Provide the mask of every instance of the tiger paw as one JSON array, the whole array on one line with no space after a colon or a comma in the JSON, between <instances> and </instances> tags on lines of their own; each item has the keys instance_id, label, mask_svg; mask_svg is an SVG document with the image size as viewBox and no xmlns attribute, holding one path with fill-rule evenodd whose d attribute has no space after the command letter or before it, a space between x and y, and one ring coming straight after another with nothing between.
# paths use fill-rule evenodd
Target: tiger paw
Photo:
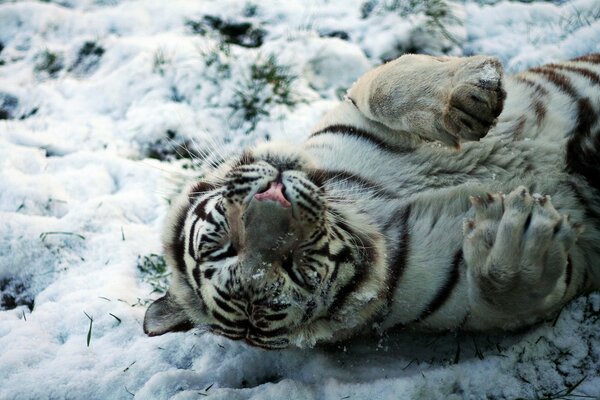
<instances>
[{"instance_id":1,"label":"tiger paw","mask_svg":"<svg viewBox=\"0 0 600 400\"><path fill-rule=\"evenodd\" d=\"M471 199L474 210L474 219L465 220L463 250L471 278L477 287L479 295L490 304L505 309L518 309L534 307L556 288L557 281L565 272L568 262L568 253L582 231L582 224L572 223L567 216L560 214L553 206L548 196L530 195L526 188L519 187L508 195L492 194Z\"/></svg>"},{"instance_id":2,"label":"tiger paw","mask_svg":"<svg viewBox=\"0 0 600 400\"><path fill-rule=\"evenodd\" d=\"M448 102L443 112L443 126L449 134L463 140L476 141L484 137L495 124L498 117L502 110L506 95L502 85L503 70L499 61L494 58L482 56L459 59L463 63L452 79L452 86Z\"/></svg>"},{"instance_id":3,"label":"tiger paw","mask_svg":"<svg viewBox=\"0 0 600 400\"><path fill-rule=\"evenodd\" d=\"M369 120L376 121L395 131L415 135L427 140L437 140L449 146L459 147L461 140L480 140L493 126L502 109L505 93L502 87L502 67L497 59L485 56L461 57L438 57L409 54L367 72L348 91L348 98L357 109Z\"/></svg>"}]
</instances>

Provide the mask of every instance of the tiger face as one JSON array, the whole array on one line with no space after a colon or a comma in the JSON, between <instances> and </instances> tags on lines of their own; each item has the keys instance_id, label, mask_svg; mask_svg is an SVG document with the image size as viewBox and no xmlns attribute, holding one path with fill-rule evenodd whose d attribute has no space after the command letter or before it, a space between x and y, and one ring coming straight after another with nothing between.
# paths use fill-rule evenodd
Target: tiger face
<instances>
[{"instance_id":1,"label":"tiger face","mask_svg":"<svg viewBox=\"0 0 600 400\"><path fill-rule=\"evenodd\" d=\"M269 144L244 153L240 158L221 168L214 177L198 182L183 197L172 213L173 226L166 231L164 239L167 259L173 270L173 283L167 295L153 304L146 313L144 328L151 335L198 325L204 326L214 333L269 349L286 347L291 344L312 344L319 337L331 334L331 324L340 318L357 319L356 315L343 316L340 312L348 303L376 301L381 295L373 287L370 270L378 257L376 238L368 235L353 228L356 222L335 203L319 170L303 152L289 147ZM355 298L362 284L368 293L359 299Z\"/></svg>"}]
</instances>

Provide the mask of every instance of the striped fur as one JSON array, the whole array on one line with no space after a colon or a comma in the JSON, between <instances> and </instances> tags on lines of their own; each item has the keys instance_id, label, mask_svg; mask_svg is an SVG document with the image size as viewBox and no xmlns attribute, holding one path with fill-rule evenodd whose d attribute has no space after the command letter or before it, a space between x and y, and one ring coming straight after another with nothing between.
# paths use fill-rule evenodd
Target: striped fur
<instances>
[{"instance_id":1,"label":"striped fur","mask_svg":"<svg viewBox=\"0 0 600 400\"><path fill-rule=\"evenodd\" d=\"M245 151L184 192L172 207L164 237L165 251L174 276L169 294L149 307L143 328L151 336L199 324L221 335L262 347L310 346L320 341L338 341L374 326L384 329L396 326L418 329L514 329L553 314L578 293L600 287L600 270L594 263L600 255L600 55L589 55L567 62L537 67L515 76L503 77L498 61L481 56L468 59L405 57L367 73L349 92L349 99L325 116L303 147L271 143ZM259 201L255 195L264 192L274 182L281 182L290 209L274 201ZM526 251L519 262L514 255L529 247L550 249L539 257L556 259L535 264ZM514 236L523 238L494 257L500 242ZM438 86L413 88L409 78L415 75ZM478 260L487 257L496 261L491 270ZM518 232L505 233L516 221L521 224ZM552 197L531 197L529 193L541 193ZM426 100L426 109L412 109ZM489 193L511 193L507 198ZM442 141L451 147L439 146L434 140ZM528 265L542 265L536 271Z\"/></svg>"}]
</instances>

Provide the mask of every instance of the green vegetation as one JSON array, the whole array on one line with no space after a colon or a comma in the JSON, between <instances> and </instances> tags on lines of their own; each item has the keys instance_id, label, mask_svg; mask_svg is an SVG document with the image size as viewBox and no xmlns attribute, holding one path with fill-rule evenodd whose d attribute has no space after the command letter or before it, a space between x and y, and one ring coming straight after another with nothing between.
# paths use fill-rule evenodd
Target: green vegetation
<instances>
[{"instance_id":1,"label":"green vegetation","mask_svg":"<svg viewBox=\"0 0 600 400\"><path fill-rule=\"evenodd\" d=\"M272 105L279 105L294 106L297 102L292 93L292 84L298 78L290 72L289 67L279 64L273 54L266 57L260 56L250 67L250 72L249 76L238 83L232 103L230 105L233 109L235 113L239 112L244 120L251 123L250 130L254 128L260 117L270 115L270 109Z\"/></svg>"},{"instance_id":2,"label":"green vegetation","mask_svg":"<svg viewBox=\"0 0 600 400\"><path fill-rule=\"evenodd\" d=\"M75 61L69 69L70 72L74 72L82 75L89 74L98 68L98 64L105 51L103 47L92 41L86 41L79 50Z\"/></svg>"},{"instance_id":3,"label":"green vegetation","mask_svg":"<svg viewBox=\"0 0 600 400\"><path fill-rule=\"evenodd\" d=\"M153 72L161 76L165 76L166 67L171 63L171 59L165 53L163 49L160 48L155 51L153 58Z\"/></svg>"},{"instance_id":4,"label":"green vegetation","mask_svg":"<svg viewBox=\"0 0 600 400\"><path fill-rule=\"evenodd\" d=\"M142 280L151 285L153 289L152 293L158 293L162 294L166 292L168 288L168 279L171 274L168 269L164 256L152 253L151 254L138 256L137 267L142 275Z\"/></svg>"},{"instance_id":5,"label":"green vegetation","mask_svg":"<svg viewBox=\"0 0 600 400\"><path fill-rule=\"evenodd\" d=\"M64 67L63 58L60 54L46 50L41 53L37 56L37 61L34 67L34 72L41 74L47 74L51 78L55 78L58 74Z\"/></svg>"},{"instance_id":6,"label":"green vegetation","mask_svg":"<svg viewBox=\"0 0 600 400\"><path fill-rule=\"evenodd\" d=\"M435 38L448 40L451 44L459 46L462 44L448 31L448 25L457 25L462 23L458 17L452 11L450 4L447 0L369 0L361 5L361 14L363 18L367 18L372 15L383 14L393 12L397 13L404 18L413 15L421 15L426 18L422 26L417 26L417 30L426 33L433 41ZM414 52L418 53L423 52L420 48L416 47L415 48L399 49L403 52ZM451 49L442 47L441 51L446 52Z\"/></svg>"},{"instance_id":7,"label":"green vegetation","mask_svg":"<svg viewBox=\"0 0 600 400\"><path fill-rule=\"evenodd\" d=\"M87 347L91 346L90 345L92 332L93 322L93 317L89 316L85 311L83 311L86 316L89 320L89 327L87 335Z\"/></svg>"},{"instance_id":8,"label":"green vegetation","mask_svg":"<svg viewBox=\"0 0 600 400\"><path fill-rule=\"evenodd\" d=\"M200 49L199 51L203 61L207 69L206 74L207 79L216 84L221 80L230 78L231 74L231 50L229 44L222 41L217 45L206 49Z\"/></svg>"}]
</instances>

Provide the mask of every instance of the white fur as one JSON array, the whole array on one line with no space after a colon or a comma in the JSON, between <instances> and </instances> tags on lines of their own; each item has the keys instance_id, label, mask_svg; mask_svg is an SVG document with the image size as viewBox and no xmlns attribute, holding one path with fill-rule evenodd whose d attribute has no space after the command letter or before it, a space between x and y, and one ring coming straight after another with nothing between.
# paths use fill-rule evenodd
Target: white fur
<instances>
[{"instance_id":1,"label":"white fur","mask_svg":"<svg viewBox=\"0 0 600 400\"><path fill-rule=\"evenodd\" d=\"M543 119L539 122L532 103L532 88L512 77L503 78L500 64L487 57L440 59L410 55L387 64L364 75L349 91L349 99L324 117L314 131L322 131L329 126L342 124L364 129L390 144L407 148L404 154L383 151L365 140L349 135L320 133L307 141L305 148L321 168L349 171L375 182L398 194L398 200L383 199L346 190L342 194L351 198L348 206L367 211L375 222L392 218L398 209L411 203L409 262L396 288L390 310L382 324L383 328L414 322L447 281L453 255L463 244L462 225L465 218L475 219L475 223L485 224L476 219L468 197L500 192L509 193L519 185L534 186L536 191L553 197L546 204L553 213L552 224L562 217L559 213L570 213L569 234L562 235L560 243L547 243L548 238L529 237L511 242L513 247L501 247L495 251L522 256L498 260L514 276L513 280L525 280L527 289L522 285L494 294L503 298L495 306L486 301L476 283L480 269L475 258L465 256L466 262L461 268L457 284L441 308L413 326L438 329L466 328L471 329L514 328L528 324L553 312L583 290L599 286L598 280L584 282L584 270L591 278L599 274L583 257L598 256L583 244L600 240L599 232L592 226L583 233L585 240L572 245L580 231L572 223L585 221L584 211L565 182L569 180L582 181L579 177L569 176L564 169L565 134L574 128L576 115L574 100L538 74L528 73L523 75L542 86L548 93L540 99L546 111ZM465 138L444 124L443 115L457 86L465 85L477 95L479 80L501 83L507 94L502 114L478 133L486 138L478 142L464 142ZM571 83L592 100L596 111L600 108L599 90L580 75L568 72ZM524 246L549 248L533 261L518 250ZM381 232L388 240L387 255L397 247L395 229ZM571 255L573 263L571 282L565 293L566 253ZM533 218L531 231L535 231L550 221ZM426 140L437 139L462 148L457 150ZM504 243L502 235L521 235L516 230L511 233L500 233L494 240ZM586 68L600 73L598 64L584 63ZM510 306L519 301L524 302L518 311ZM539 293L522 293L543 286ZM551 266L554 274L540 273ZM504 215L503 227L511 223ZM372 105L384 98L388 103ZM545 260L549 253L555 259ZM435 229L430 228L436 219Z\"/></svg>"}]
</instances>

